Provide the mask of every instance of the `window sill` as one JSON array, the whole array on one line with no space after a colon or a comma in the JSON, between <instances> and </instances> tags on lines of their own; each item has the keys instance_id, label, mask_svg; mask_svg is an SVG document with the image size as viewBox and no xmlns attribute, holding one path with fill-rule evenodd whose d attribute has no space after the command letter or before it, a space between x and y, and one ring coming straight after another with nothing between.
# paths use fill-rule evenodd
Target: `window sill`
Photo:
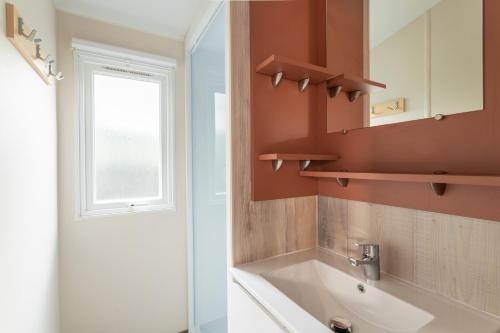
<instances>
[{"instance_id":1,"label":"window sill","mask_svg":"<svg viewBox=\"0 0 500 333\"><path fill-rule=\"evenodd\" d=\"M77 220L85 220L97 218L101 218L118 216L125 215L134 215L146 213L163 212L173 213L177 211L175 205L152 205L150 206L146 206L130 207L122 208L104 209L88 211L83 211L77 216Z\"/></svg>"}]
</instances>

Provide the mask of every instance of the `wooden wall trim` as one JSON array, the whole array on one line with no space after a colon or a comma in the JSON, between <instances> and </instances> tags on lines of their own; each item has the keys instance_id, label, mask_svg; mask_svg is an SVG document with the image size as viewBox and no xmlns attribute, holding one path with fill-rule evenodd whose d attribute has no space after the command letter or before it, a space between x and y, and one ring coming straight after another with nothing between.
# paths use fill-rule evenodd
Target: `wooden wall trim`
<instances>
[{"instance_id":1,"label":"wooden wall trim","mask_svg":"<svg viewBox=\"0 0 500 333\"><path fill-rule=\"evenodd\" d=\"M247 2L229 2L230 38L230 69L231 73L229 82L230 100L230 130L231 144L230 148L231 160L231 205L232 245L233 263L240 263L251 256L251 253L245 253L245 246L240 241L245 239L245 230L249 229L249 215L248 204L250 200L251 182L251 173L249 160L250 152L250 84L248 77L250 72L249 7Z\"/></svg>"}]
</instances>

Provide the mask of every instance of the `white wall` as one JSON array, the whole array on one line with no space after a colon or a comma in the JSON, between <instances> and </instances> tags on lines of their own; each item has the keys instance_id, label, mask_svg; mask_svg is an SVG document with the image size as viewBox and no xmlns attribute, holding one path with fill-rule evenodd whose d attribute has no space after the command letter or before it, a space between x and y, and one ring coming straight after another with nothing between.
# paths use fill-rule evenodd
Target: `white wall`
<instances>
[{"instance_id":1,"label":"white wall","mask_svg":"<svg viewBox=\"0 0 500 333\"><path fill-rule=\"evenodd\" d=\"M0 154L1 158L0 167L0 332L11 333L58 333L57 230L56 116L55 86L47 86L15 49L5 37L5 0L0 2L0 24L1 28L0 45ZM55 55L55 12L51 0L9 0L16 5L28 24L37 28L47 50Z\"/></svg>"},{"instance_id":2,"label":"white wall","mask_svg":"<svg viewBox=\"0 0 500 333\"><path fill-rule=\"evenodd\" d=\"M370 95L372 105L389 100L405 97L406 109L404 113L370 119L371 126L420 119L439 114L454 114L462 112L481 110L483 106L483 32L482 15L483 11L482 0L442 0L438 4L370 50L370 78L387 84L387 89Z\"/></svg>"},{"instance_id":3,"label":"white wall","mask_svg":"<svg viewBox=\"0 0 500 333\"><path fill-rule=\"evenodd\" d=\"M431 94L431 101L432 115L441 114L454 114L460 112L483 110L483 0L444 0L431 10Z\"/></svg>"},{"instance_id":4,"label":"white wall","mask_svg":"<svg viewBox=\"0 0 500 333\"><path fill-rule=\"evenodd\" d=\"M424 16L421 16L390 37L370 51L370 78L387 84L387 89L374 93L370 95L371 105L377 104L385 101L405 97L405 112L393 115L370 119L370 126L376 126L391 123L408 121L424 118L426 113L426 105L425 101L427 88L425 70L425 56L426 52L425 29L426 25Z\"/></svg>"},{"instance_id":5,"label":"white wall","mask_svg":"<svg viewBox=\"0 0 500 333\"><path fill-rule=\"evenodd\" d=\"M59 167L61 275L61 332L66 333L175 333L187 329L187 298L185 192L184 73L184 43L64 13L58 11L58 51L61 67L66 76L58 95ZM73 55L70 44L73 37L119 46L170 57L177 59L176 88L176 212L161 212L94 218L80 221L76 218L75 201L76 144L74 92Z\"/></svg>"}]
</instances>

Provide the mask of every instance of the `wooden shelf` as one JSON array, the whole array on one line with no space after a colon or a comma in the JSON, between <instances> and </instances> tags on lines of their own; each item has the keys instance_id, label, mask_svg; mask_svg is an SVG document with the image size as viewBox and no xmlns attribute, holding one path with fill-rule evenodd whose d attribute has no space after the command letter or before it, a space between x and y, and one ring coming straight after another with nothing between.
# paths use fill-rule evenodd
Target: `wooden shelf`
<instances>
[{"instance_id":1,"label":"wooden shelf","mask_svg":"<svg viewBox=\"0 0 500 333\"><path fill-rule=\"evenodd\" d=\"M302 160L319 161L333 161L338 160L338 156L334 155L310 154L299 154L277 153L272 153L270 154L265 154L259 155L259 160L263 161L276 160L289 160L298 161Z\"/></svg>"},{"instance_id":2,"label":"wooden shelf","mask_svg":"<svg viewBox=\"0 0 500 333\"><path fill-rule=\"evenodd\" d=\"M338 95L341 91L347 92L351 101L355 100L360 96L372 93L386 88L386 85L384 84L354 76L345 74L341 74L332 78L327 81L327 87L330 93L330 97L334 97ZM341 89L336 90L337 87L341 87Z\"/></svg>"},{"instance_id":3,"label":"wooden shelf","mask_svg":"<svg viewBox=\"0 0 500 333\"><path fill-rule=\"evenodd\" d=\"M342 91L348 93L350 101L354 101L360 96L374 92L386 88L385 84L372 81L351 75L334 73L328 68L308 63L296 61L292 59L276 55L271 55L257 66L256 70L258 73L271 76L273 86L278 86L282 79L285 79L298 82L300 91L304 91L309 84L318 84L326 81L330 96L335 97Z\"/></svg>"},{"instance_id":4,"label":"wooden shelf","mask_svg":"<svg viewBox=\"0 0 500 333\"><path fill-rule=\"evenodd\" d=\"M349 179L371 180L380 181L410 182L419 183L427 183L431 184L434 191L439 195L443 195L446 189L446 184L448 184L482 186L489 186L500 187L500 176L461 175L443 174L410 174L388 173L368 173L346 172L311 171L310 171L301 171L299 176L321 178L329 178L336 179L341 186L347 186Z\"/></svg>"},{"instance_id":5,"label":"wooden shelf","mask_svg":"<svg viewBox=\"0 0 500 333\"><path fill-rule=\"evenodd\" d=\"M299 161L299 170L306 170L309 166L312 161L334 161L338 160L338 156L334 155L312 154L302 154L280 153L272 153L270 154L262 154L258 156L258 159L262 161L271 161L273 171L278 171L281 167L284 161Z\"/></svg>"},{"instance_id":6,"label":"wooden shelf","mask_svg":"<svg viewBox=\"0 0 500 333\"><path fill-rule=\"evenodd\" d=\"M284 57L276 55L272 55L258 65L256 71L261 74L272 76L281 72L283 73L283 78L293 81L298 81L309 78L311 84L316 84L327 81L336 75L324 67L302 62L297 61Z\"/></svg>"}]
</instances>

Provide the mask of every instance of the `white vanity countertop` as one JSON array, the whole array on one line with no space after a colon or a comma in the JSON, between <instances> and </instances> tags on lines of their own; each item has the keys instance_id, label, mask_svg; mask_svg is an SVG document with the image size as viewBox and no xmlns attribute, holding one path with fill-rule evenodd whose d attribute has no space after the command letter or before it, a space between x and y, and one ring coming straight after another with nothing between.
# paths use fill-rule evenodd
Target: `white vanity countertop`
<instances>
[{"instance_id":1,"label":"white vanity countertop","mask_svg":"<svg viewBox=\"0 0 500 333\"><path fill-rule=\"evenodd\" d=\"M234 280L239 284L251 295L290 332L303 333L331 333L331 330L289 298L265 279L262 275L282 268L312 260L317 260L349 275L361 282L372 286L396 297L425 311L435 317L432 321L416 332L421 333L500 333L500 318L478 311L454 301L396 279L383 273L380 281L368 281L364 278L362 269L350 267L345 257L318 248L282 256L240 266L232 269L231 272Z\"/></svg>"}]
</instances>

